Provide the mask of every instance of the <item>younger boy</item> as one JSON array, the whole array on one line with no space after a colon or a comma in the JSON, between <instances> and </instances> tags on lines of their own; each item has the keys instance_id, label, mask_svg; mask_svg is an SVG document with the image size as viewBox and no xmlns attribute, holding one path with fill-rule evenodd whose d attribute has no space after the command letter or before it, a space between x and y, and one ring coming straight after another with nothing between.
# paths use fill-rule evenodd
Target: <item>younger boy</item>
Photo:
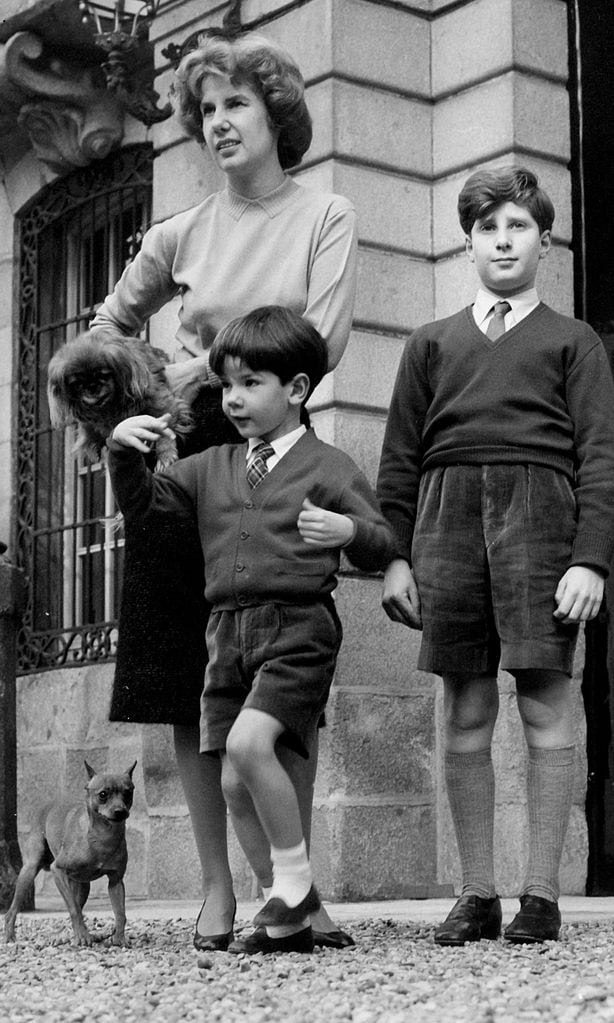
<instances>
[{"instance_id":1,"label":"younger boy","mask_svg":"<svg viewBox=\"0 0 614 1023\"><path fill-rule=\"evenodd\" d=\"M518 913L504 932L508 941L527 943L559 938L558 871L572 799L575 749L570 678L578 625L597 615L614 545L614 387L602 343L586 324L557 314L539 300L535 287L538 264L549 252L554 208L532 172L521 168L505 167L477 172L468 179L459 196L458 209L469 258L475 265L482 284L473 306L414 331L402 358L389 413L378 482L382 509L394 529L402 556L391 563L385 577L383 604L390 619L423 630L418 668L443 675L445 726L445 778L461 859L462 893L447 919L436 930L435 941L445 946L499 936L502 910L495 889L493 858L494 783L491 740L498 710L497 667L515 676L519 710L528 747L529 856Z\"/></svg>"},{"instance_id":2,"label":"younger boy","mask_svg":"<svg viewBox=\"0 0 614 1023\"><path fill-rule=\"evenodd\" d=\"M152 476L141 457L167 428L167 417L137 416L118 424L108 444L111 476L120 508L133 516L159 506L173 511L191 509L196 516L206 565L205 597L213 608L206 633L209 657L201 706L201 752L222 752L222 784L239 839L248 838L259 821L271 847L273 885L267 902L255 918L256 931L238 951L270 950L264 927L294 930L297 938L282 948L304 951L313 946L308 916L321 905L313 883L295 789L278 756L280 742L307 758L307 744L327 701L342 631L332 600L341 547L356 566L368 572L385 568L395 554L394 541L365 477L347 455L324 443L300 422L304 404L327 370L327 346L313 327L291 311L270 305L235 320L220 332L210 351L210 367L222 380L224 412L248 444L210 448ZM249 840L243 846L249 858Z\"/></svg>"}]
</instances>

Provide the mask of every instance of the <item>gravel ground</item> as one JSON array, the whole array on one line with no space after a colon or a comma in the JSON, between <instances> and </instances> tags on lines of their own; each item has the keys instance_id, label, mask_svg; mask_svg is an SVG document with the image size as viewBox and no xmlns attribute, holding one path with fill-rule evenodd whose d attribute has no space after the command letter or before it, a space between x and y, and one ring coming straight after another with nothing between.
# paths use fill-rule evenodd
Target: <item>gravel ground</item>
<instances>
[{"instance_id":1,"label":"gravel ground","mask_svg":"<svg viewBox=\"0 0 614 1023\"><path fill-rule=\"evenodd\" d=\"M319 950L312 955L244 956L198 954L191 947L192 925L183 919L128 920L129 948L118 949L104 944L104 936L110 932L110 920L88 913L88 927L100 942L88 949L73 948L68 921L30 917L18 919L18 944L0 946L0 1020L4 1023L127 1023L144 1020L172 1023L179 1021L334 1023L338 1021L396 1023L511 1023L515 1021L614 1021L614 922L567 923L562 930L562 941L537 947L511 946L501 941L483 942L458 949L440 948L433 943L433 926L390 919L343 921L358 945L346 951Z\"/></svg>"}]
</instances>

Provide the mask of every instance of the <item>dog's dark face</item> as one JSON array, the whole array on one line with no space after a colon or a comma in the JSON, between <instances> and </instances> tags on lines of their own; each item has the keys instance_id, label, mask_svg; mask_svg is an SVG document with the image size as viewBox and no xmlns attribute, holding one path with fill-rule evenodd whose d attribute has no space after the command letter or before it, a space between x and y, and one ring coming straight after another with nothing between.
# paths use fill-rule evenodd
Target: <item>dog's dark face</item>
<instances>
[{"instance_id":1,"label":"dog's dark face","mask_svg":"<svg viewBox=\"0 0 614 1023\"><path fill-rule=\"evenodd\" d=\"M175 434L183 437L193 429L194 421L187 403L172 392L167 381L165 367L168 361L166 354L143 340L105 332L89 332L65 344L53 355L48 368L48 399L51 424L55 429L76 424L77 430L74 452L84 454L91 462L99 459L108 436L119 422L134 415L147 414L157 417L169 412L171 418L170 425ZM161 437L156 446L157 468L163 468L176 460L178 453L174 437Z\"/></svg>"},{"instance_id":2,"label":"dog's dark face","mask_svg":"<svg viewBox=\"0 0 614 1023\"><path fill-rule=\"evenodd\" d=\"M90 407L97 407L101 410L105 405L112 404L117 400L115 378L112 372L104 366L96 368L89 367L69 373L66 378L66 392L80 408L86 409Z\"/></svg>"},{"instance_id":3,"label":"dog's dark face","mask_svg":"<svg viewBox=\"0 0 614 1023\"><path fill-rule=\"evenodd\" d=\"M95 813L114 823L126 820L132 807L134 788L132 777L136 762L124 773L114 774L107 772L96 773L85 761L86 768L89 776L89 781L86 787L86 799L91 810Z\"/></svg>"}]
</instances>

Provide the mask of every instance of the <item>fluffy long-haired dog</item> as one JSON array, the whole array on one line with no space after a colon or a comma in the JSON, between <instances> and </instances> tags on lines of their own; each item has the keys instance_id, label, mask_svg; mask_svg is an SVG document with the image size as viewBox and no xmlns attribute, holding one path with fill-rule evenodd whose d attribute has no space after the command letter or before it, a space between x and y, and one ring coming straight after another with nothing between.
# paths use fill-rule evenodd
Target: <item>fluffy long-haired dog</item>
<instances>
[{"instance_id":1,"label":"fluffy long-haired dog","mask_svg":"<svg viewBox=\"0 0 614 1023\"><path fill-rule=\"evenodd\" d=\"M77 424L76 452L82 451L91 461L98 461L107 438L114 427L125 418L142 414L158 417L166 413L171 413L170 428L178 435L188 434L194 425L189 405L174 394L169 386L164 369L168 359L163 351L138 338L99 331L87 332L66 343L53 355L48 367L48 396L51 424L55 429ZM177 459L177 447L174 439L164 436L156 444L157 468L163 468Z\"/></svg>"}]
</instances>

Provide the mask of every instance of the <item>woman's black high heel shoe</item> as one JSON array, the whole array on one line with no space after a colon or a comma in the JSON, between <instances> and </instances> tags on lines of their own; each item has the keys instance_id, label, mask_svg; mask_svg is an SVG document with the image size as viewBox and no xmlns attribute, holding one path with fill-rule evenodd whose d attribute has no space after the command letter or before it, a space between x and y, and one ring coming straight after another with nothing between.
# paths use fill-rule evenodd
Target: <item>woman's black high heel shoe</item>
<instances>
[{"instance_id":1,"label":"woman's black high heel shoe","mask_svg":"<svg viewBox=\"0 0 614 1023\"><path fill-rule=\"evenodd\" d=\"M206 952L227 951L229 945L234 939L234 924L236 913L236 899L234 899L234 904L231 927L229 932L215 935L203 935L198 932L198 921L202 913L206 903L205 898L198 915L193 940L194 947L197 951Z\"/></svg>"}]
</instances>

